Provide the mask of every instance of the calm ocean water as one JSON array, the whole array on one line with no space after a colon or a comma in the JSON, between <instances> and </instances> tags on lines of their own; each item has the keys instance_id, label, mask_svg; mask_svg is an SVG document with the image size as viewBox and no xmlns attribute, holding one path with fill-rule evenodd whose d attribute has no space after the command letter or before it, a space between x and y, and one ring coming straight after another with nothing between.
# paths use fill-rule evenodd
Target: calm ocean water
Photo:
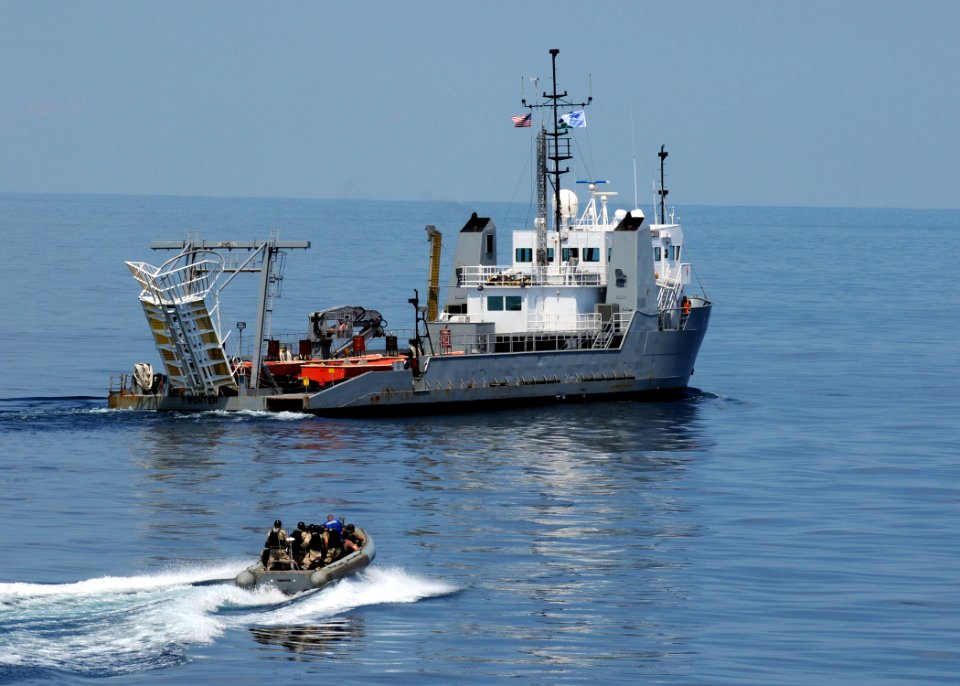
<instances>
[{"instance_id":1,"label":"calm ocean water","mask_svg":"<svg viewBox=\"0 0 960 686\"><path fill-rule=\"evenodd\" d=\"M256 238L279 226L283 237L313 240L311 251L290 254L273 330L303 331L308 311L342 303L373 306L398 327L412 326L411 289L426 290L428 222L444 231L449 259L456 232L473 210L492 214L501 229L501 253L527 209L500 205L190 198L1 195L3 325L0 329L0 549L0 682L148 684L210 683L829 684L952 684L960 681L960 297L952 279L960 252L960 211L694 207L681 210L690 256L715 308L687 401L607 403L404 420L328 420L295 415L158 415L104 410L109 377L156 358L125 260L160 261L147 243L200 229L205 238ZM300 600L191 582L232 576L255 557L271 520L319 520L329 511L369 528L378 542L377 562L360 576ZM250 319L243 291L227 319Z\"/></svg>"}]
</instances>

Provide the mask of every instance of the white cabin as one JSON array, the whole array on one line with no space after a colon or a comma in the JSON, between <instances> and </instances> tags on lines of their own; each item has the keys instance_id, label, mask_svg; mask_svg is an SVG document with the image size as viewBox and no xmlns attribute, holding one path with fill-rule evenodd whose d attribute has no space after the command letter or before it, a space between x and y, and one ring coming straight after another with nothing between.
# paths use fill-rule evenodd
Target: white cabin
<instances>
[{"instance_id":1,"label":"white cabin","mask_svg":"<svg viewBox=\"0 0 960 686\"><path fill-rule=\"evenodd\" d=\"M638 307L648 312L678 305L683 287L690 282L690 266L682 262L683 233L679 224L644 225L642 210L617 210L610 218L607 208L608 198L617 195L590 184L587 206L579 216L573 215L578 204L572 191L565 191L565 215L561 230L546 232L546 264L537 265L538 230L513 230L510 265L496 264L488 253L485 259L475 259L495 245L496 226L489 220L474 216L460 232L453 278L438 323L490 323L495 334L517 334L541 332L597 331L613 311L626 318Z\"/></svg>"}]
</instances>

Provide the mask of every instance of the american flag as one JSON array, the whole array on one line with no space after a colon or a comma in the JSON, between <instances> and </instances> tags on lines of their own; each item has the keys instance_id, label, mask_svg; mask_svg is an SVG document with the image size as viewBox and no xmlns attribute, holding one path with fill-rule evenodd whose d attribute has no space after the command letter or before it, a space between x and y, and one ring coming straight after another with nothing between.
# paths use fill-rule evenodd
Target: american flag
<instances>
[{"instance_id":1,"label":"american flag","mask_svg":"<svg viewBox=\"0 0 960 686\"><path fill-rule=\"evenodd\" d=\"M515 127L530 127L532 124L532 113L527 113L526 115L518 116L513 116L512 120Z\"/></svg>"}]
</instances>

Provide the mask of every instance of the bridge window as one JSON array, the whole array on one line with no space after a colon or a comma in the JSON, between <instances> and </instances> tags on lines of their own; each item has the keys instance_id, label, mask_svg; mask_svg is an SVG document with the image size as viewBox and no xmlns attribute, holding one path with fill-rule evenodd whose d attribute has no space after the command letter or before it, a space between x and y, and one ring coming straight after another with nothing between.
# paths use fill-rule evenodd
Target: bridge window
<instances>
[{"instance_id":1,"label":"bridge window","mask_svg":"<svg viewBox=\"0 0 960 686\"><path fill-rule=\"evenodd\" d=\"M661 247L657 246L655 247L654 248L654 261L658 262L661 261Z\"/></svg>"},{"instance_id":2,"label":"bridge window","mask_svg":"<svg viewBox=\"0 0 960 686\"><path fill-rule=\"evenodd\" d=\"M595 247L591 248L584 248L583 253L583 260L586 262L599 262L600 258L600 249Z\"/></svg>"},{"instance_id":3,"label":"bridge window","mask_svg":"<svg viewBox=\"0 0 960 686\"><path fill-rule=\"evenodd\" d=\"M487 296L487 311L503 311L504 307L504 300L503 296Z\"/></svg>"},{"instance_id":4,"label":"bridge window","mask_svg":"<svg viewBox=\"0 0 960 686\"><path fill-rule=\"evenodd\" d=\"M522 311L522 298L519 296L505 296L505 309L508 311Z\"/></svg>"},{"instance_id":5,"label":"bridge window","mask_svg":"<svg viewBox=\"0 0 960 686\"><path fill-rule=\"evenodd\" d=\"M579 258L579 248L561 248L561 261L568 261L572 258Z\"/></svg>"},{"instance_id":6,"label":"bridge window","mask_svg":"<svg viewBox=\"0 0 960 686\"><path fill-rule=\"evenodd\" d=\"M681 251L681 246L679 245L674 245L673 248L673 259L677 261L681 260L680 259Z\"/></svg>"},{"instance_id":7,"label":"bridge window","mask_svg":"<svg viewBox=\"0 0 960 686\"><path fill-rule=\"evenodd\" d=\"M548 248L547 249L547 258L550 263L554 262L554 258L555 254L554 248L550 247Z\"/></svg>"},{"instance_id":8,"label":"bridge window","mask_svg":"<svg viewBox=\"0 0 960 686\"><path fill-rule=\"evenodd\" d=\"M516 257L515 258L516 262L533 262L533 248L516 248L515 253Z\"/></svg>"}]
</instances>

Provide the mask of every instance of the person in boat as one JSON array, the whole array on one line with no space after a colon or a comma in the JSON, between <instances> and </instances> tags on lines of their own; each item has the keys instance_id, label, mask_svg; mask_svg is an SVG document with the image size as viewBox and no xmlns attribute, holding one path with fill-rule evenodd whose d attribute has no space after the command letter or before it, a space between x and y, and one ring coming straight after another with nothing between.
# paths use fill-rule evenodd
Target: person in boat
<instances>
[{"instance_id":1,"label":"person in boat","mask_svg":"<svg viewBox=\"0 0 960 686\"><path fill-rule=\"evenodd\" d=\"M335 518L332 514L328 514L324 526L327 530L334 530L337 534L338 537L342 537L343 525L341 521Z\"/></svg>"},{"instance_id":2,"label":"person in boat","mask_svg":"<svg viewBox=\"0 0 960 686\"><path fill-rule=\"evenodd\" d=\"M327 554L326 559L328 563L334 561L340 557L343 546L342 538L343 532L343 524L331 514L327 514L327 519L324 525L327 543Z\"/></svg>"},{"instance_id":3,"label":"person in boat","mask_svg":"<svg viewBox=\"0 0 960 686\"><path fill-rule=\"evenodd\" d=\"M324 565L328 550L326 532L324 527L312 524L307 527L309 536L304 556L301 565L307 569L315 569Z\"/></svg>"},{"instance_id":4,"label":"person in boat","mask_svg":"<svg viewBox=\"0 0 960 686\"><path fill-rule=\"evenodd\" d=\"M345 526L343 536L343 551L345 555L360 550L363 544L363 539L362 535L356 532L354 524L350 523Z\"/></svg>"},{"instance_id":5,"label":"person in boat","mask_svg":"<svg viewBox=\"0 0 960 686\"><path fill-rule=\"evenodd\" d=\"M282 559L286 557L286 548L288 536L282 526L282 521L278 519L274 521L274 527L267 532L267 536L261 556L261 562L265 568L269 569L271 564L276 560Z\"/></svg>"},{"instance_id":6,"label":"person in boat","mask_svg":"<svg viewBox=\"0 0 960 686\"><path fill-rule=\"evenodd\" d=\"M302 565L303 559L305 555L311 536L304 522L301 521L297 523L297 528L291 533L289 537L291 541L291 552L293 559L298 565Z\"/></svg>"}]
</instances>

